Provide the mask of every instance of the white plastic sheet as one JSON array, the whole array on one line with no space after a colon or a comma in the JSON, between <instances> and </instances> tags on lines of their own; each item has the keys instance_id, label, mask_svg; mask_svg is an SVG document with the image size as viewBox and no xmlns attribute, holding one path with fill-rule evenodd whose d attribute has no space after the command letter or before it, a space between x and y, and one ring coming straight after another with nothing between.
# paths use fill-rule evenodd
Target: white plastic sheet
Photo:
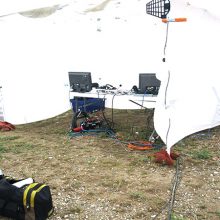
<instances>
[{"instance_id":1,"label":"white plastic sheet","mask_svg":"<svg viewBox=\"0 0 220 220\"><path fill-rule=\"evenodd\" d=\"M49 118L62 113L70 109L69 96L69 88L68 71L88 71L92 73L92 81L97 82L101 85L110 84L117 87L122 83L122 89L131 89L133 85L138 85L138 74L142 72L156 72L155 68L160 61L161 50L163 34L160 29L151 16L147 16L145 11L146 1L132 1L122 0L119 5L116 1L111 1L103 8L99 5L105 1L97 0L79 0L70 3L69 5L47 17L43 18L27 18L18 14L13 15L0 18L1 36L0 46L1 50L0 83L2 87L3 93L5 119L11 123L16 124L28 123ZM157 41L156 45L153 45L152 41ZM13 6L13 12L16 11Z\"/></svg>"},{"instance_id":2,"label":"white plastic sheet","mask_svg":"<svg viewBox=\"0 0 220 220\"><path fill-rule=\"evenodd\" d=\"M220 46L219 42L220 36L220 16L216 15L216 10L220 5L218 1L193 1L171 1L171 11L168 17L186 17L188 22L182 23L169 23L168 39L166 51L166 62L161 72L156 75L161 79L162 83L155 111L154 120L156 130L167 146L168 150L177 142L190 134L219 125L220 125L220 75L219 56Z\"/></svg>"},{"instance_id":3,"label":"white plastic sheet","mask_svg":"<svg viewBox=\"0 0 220 220\"><path fill-rule=\"evenodd\" d=\"M103 2L99 0L78 0L70 3L68 6L45 18L35 19L14 15L0 18L1 37L0 46L1 50L0 57L1 61L0 70L0 85L3 93L4 119L14 124L28 123L52 117L70 109L69 98L68 71L92 71L93 82L104 84L109 83L115 86L122 84L124 88L129 89L134 85L138 85L138 74L142 72L155 72L162 83L155 112L155 127L158 133L169 148L184 137L197 131L215 126L220 124L219 77L220 25L219 16L219 0L193 0L189 1L179 0L172 0L169 17L185 17L189 20L185 23L170 23L166 53L167 63L161 63L166 31L166 26L157 18L146 14L145 7L148 1L140 0L135 1L121 0L120 4L114 1L109 1L105 8L86 13L86 11ZM13 13L17 12L16 5L10 3L7 10L1 12ZM19 0L19 11L33 8L22 5ZM171 74L168 83L168 72ZM50 5L41 5L45 8Z\"/></svg>"}]
</instances>

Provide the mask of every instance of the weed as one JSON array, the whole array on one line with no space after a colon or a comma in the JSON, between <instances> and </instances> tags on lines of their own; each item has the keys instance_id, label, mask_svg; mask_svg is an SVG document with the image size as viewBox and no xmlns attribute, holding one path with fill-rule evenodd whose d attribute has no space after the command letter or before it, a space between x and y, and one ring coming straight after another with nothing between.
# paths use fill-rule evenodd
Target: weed
<instances>
[{"instance_id":1,"label":"weed","mask_svg":"<svg viewBox=\"0 0 220 220\"><path fill-rule=\"evenodd\" d=\"M6 148L2 145L0 145L0 154L3 153L7 152Z\"/></svg>"},{"instance_id":2,"label":"weed","mask_svg":"<svg viewBox=\"0 0 220 220\"><path fill-rule=\"evenodd\" d=\"M87 195L89 198L97 196L95 195L97 194L93 191L91 191L87 193Z\"/></svg>"},{"instance_id":3,"label":"weed","mask_svg":"<svg viewBox=\"0 0 220 220\"><path fill-rule=\"evenodd\" d=\"M172 220L185 220L185 218L177 216L174 214L172 214L171 219Z\"/></svg>"},{"instance_id":4,"label":"weed","mask_svg":"<svg viewBox=\"0 0 220 220\"><path fill-rule=\"evenodd\" d=\"M138 191L130 193L130 198L138 201L146 201L146 197L142 192Z\"/></svg>"},{"instance_id":5,"label":"weed","mask_svg":"<svg viewBox=\"0 0 220 220\"><path fill-rule=\"evenodd\" d=\"M101 185L106 188L106 187L109 188L114 191L118 191L127 186L127 181L125 179L121 179L121 178L115 180L107 177L105 177L101 182L100 180L100 185Z\"/></svg>"},{"instance_id":6,"label":"weed","mask_svg":"<svg viewBox=\"0 0 220 220\"><path fill-rule=\"evenodd\" d=\"M76 181L72 183L71 182L71 187L75 189L79 189L81 186L82 185L81 182L77 181Z\"/></svg>"},{"instance_id":7,"label":"weed","mask_svg":"<svg viewBox=\"0 0 220 220\"><path fill-rule=\"evenodd\" d=\"M220 211L215 211L217 212L207 212L213 214L219 217L220 219Z\"/></svg>"},{"instance_id":8,"label":"weed","mask_svg":"<svg viewBox=\"0 0 220 220\"><path fill-rule=\"evenodd\" d=\"M127 186L127 181L123 179L118 179L114 182L113 187L118 191L120 189L121 189L125 186Z\"/></svg>"},{"instance_id":9,"label":"weed","mask_svg":"<svg viewBox=\"0 0 220 220\"><path fill-rule=\"evenodd\" d=\"M193 152L192 158L193 157L195 159L200 159L207 160L211 158L212 156L212 154L208 151L210 150L204 149L202 150Z\"/></svg>"},{"instance_id":10,"label":"weed","mask_svg":"<svg viewBox=\"0 0 220 220\"><path fill-rule=\"evenodd\" d=\"M89 157L87 163L90 164L94 164L95 163L97 159L94 157Z\"/></svg>"},{"instance_id":11,"label":"weed","mask_svg":"<svg viewBox=\"0 0 220 220\"><path fill-rule=\"evenodd\" d=\"M130 163L130 166L140 166L144 164L149 161L149 158L145 156L140 156L139 154L139 157L133 158Z\"/></svg>"},{"instance_id":12,"label":"weed","mask_svg":"<svg viewBox=\"0 0 220 220\"><path fill-rule=\"evenodd\" d=\"M107 168L112 167L116 167L120 166L120 162L116 160L110 158L107 158L100 160L103 168L104 167L109 167Z\"/></svg>"},{"instance_id":13,"label":"weed","mask_svg":"<svg viewBox=\"0 0 220 220\"><path fill-rule=\"evenodd\" d=\"M1 143L0 146L0 159L2 159L2 154L7 152L7 150Z\"/></svg>"},{"instance_id":14,"label":"weed","mask_svg":"<svg viewBox=\"0 0 220 220\"><path fill-rule=\"evenodd\" d=\"M138 219L146 219L147 215L145 211L138 211L135 215L134 217Z\"/></svg>"},{"instance_id":15,"label":"weed","mask_svg":"<svg viewBox=\"0 0 220 220\"><path fill-rule=\"evenodd\" d=\"M18 153L22 153L28 150L31 150L35 148L35 145L27 143L19 142L21 143L15 143L12 145L11 145L7 148L7 152Z\"/></svg>"},{"instance_id":16,"label":"weed","mask_svg":"<svg viewBox=\"0 0 220 220\"><path fill-rule=\"evenodd\" d=\"M78 214L82 212L82 208L80 207L73 207L69 209L69 213L72 214L76 214L77 213Z\"/></svg>"},{"instance_id":17,"label":"weed","mask_svg":"<svg viewBox=\"0 0 220 220\"><path fill-rule=\"evenodd\" d=\"M199 208L202 209L206 209L206 206L204 205L200 205Z\"/></svg>"},{"instance_id":18,"label":"weed","mask_svg":"<svg viewBox=\"0 0 220 220\"><path fill-rule=\"evenodd\" d=\"M19 138L19 136L2 136L1 138L0 136L0 141L10 141L15 140Z\"/></svg>"}]
</instances>

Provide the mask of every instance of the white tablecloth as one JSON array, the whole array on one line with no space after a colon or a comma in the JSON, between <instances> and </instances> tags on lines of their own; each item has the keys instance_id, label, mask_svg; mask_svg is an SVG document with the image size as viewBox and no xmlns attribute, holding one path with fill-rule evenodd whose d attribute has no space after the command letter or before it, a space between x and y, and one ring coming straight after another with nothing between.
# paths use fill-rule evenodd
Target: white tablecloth
<instances>
[{"instance_id":1,"label":"white tablecloth","mask_svg":"<svg viewBox=\"0 0 220 220\"><path fill-rule=\"evenodd\" d=\"M105 106L106 108L125 109L133 109L150 108L154 108L156 103L157 96L149 94L135 94L131 93L131 94L118 91L105 91L107 92L97 90L93 90L90 92L81 93L77 92L70 92L70 99L72 99L75 97L96 98L104 98L105 100Z\"/></svg>"}]
</instances>

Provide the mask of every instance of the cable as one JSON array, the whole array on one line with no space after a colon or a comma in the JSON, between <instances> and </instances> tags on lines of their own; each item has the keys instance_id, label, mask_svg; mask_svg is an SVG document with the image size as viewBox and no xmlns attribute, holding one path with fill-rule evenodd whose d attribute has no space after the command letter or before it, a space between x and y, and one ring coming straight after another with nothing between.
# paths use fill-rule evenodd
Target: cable
<instances>
[{"instance_id":1,"label":"cable","mask_svg":"<svg viewBox=\"0 0 220 220\"><path fill-rule=\"evenodd\" d=\"M112 98L112 129L114 129L114 125L113 114L113 110L114 112L113 108L114 98L117 94L118 93L115 93Z\"/></svg>"},{"instance_id":2,"label":"cable","mask_svg":"<svg viewBox=\"0 0 220 220\"><path fill-rule=\"evenodd\" d=\"M180 157L178 157L176 161L176 171L172 181L172 188L169 200L167 201L160 211L153 219L154 220L168 207L168 220L171 220L172 218L172 213L173 207L175 200L176 193L178 186L179 186L182 175L182 169L181 171L180 167L182 164L182 158Z\"/></svg>"},{"instance_id":3,"label":"cable","mask_svg":"<svg viewBox=\"0 0 220 220\"><path fill-rule=\"evenodd\" d=\"M106 123L107 127L112 130L113 128L112 127L114 126L110 125L110 123L109 121L106 117L103 109L101 110L103 118Z\"/></svg>"},{"instance_id":4,"label":"cable","mask_svg":"<svg viewBox=\"0 0 220 220\"><path fill-rule=\"evenodd\" d=\"M165 94L164 101L165 108L167 108L167 94L168 88L170 81L170 71L168 71L168 77L166 86L165 90Z\"/></svg>"},{"instance_id":5,"label":"cable","mask_svg":"<svg viewBox=\"0 0 220 220\"><path fill-rule=\"evenodd\" d=\"M167 84L165 90L165 94L164 101L165 109L167 109L167 93L170 80L170 71L168 71L168 77ZM169 117L169 123L166 135L166 144L167 146L169 132L170 130L171 124L171 120Z\"/></svg>"},{"instance_id":6,"label":"cable","mask_svg":"<svg viewBox=\"0 0 220 220\"><path fill-rule=\"evenodd\" d=\"M168 40L169 26L169 22L167 22L166 35L164 47L164 55L163 62L167 61L166 60L165 55L166 57L166 49Z\"/></svg>"},{"instance_id":7,"label":"cable","mask_svg":"<svg viewBox=\"0 0 220 220\"><path fill-rule=\"evenodd\" d=\"M147 94L147 89L146 89L142 97L142 104L141 104L143 107L144 103L144 99L146 92ZM141 109L142 109L142 108L141 107Z\"/></svg>"},{"instance_id":8,"label":"cable","mask_svg":"<svg viewBox=\"0 0 220 220\"><path fill-rule=\"evenodd\" d=\"M168 137L171 125L171 121L169 117L169 123L166 135L166 145L167 147Z\"/></svg>"},{"instance_id":9,"label":"cable","mask_svg":"<svg viewBox=\"0 0 220 220\"><path fill-rule=\"evenodd\" d=\"M171 220L172 216L171 217L172 213L173 207L175 199L176 193L178 186L180 183L181 178L182 174L180 168L180 162L181 158L179 156L176 161L176 172L173 179L173 185L171 193L171 197L169 202L168 213L168 220Z\"/></svg>"}]
</instances>

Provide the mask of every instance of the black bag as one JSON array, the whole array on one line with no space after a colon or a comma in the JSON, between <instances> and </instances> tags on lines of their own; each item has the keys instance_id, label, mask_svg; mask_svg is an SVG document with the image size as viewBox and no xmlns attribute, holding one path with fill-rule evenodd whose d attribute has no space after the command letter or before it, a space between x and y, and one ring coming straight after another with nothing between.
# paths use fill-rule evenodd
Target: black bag
<instances>
[{"instance_id":1,"label":"black bag","mask_svg":"<svg viewBox=\"0 0 220 220\"><path fill-rule=\"evenodd\" d=\"M0 215L11 218L17 220L45 220L53 214L53 209L52 198L49 186L39 183L32 183L24 187L19 188L11 184L17 182L17 180L4 178L0 180Z\"/></svg>"}]
</instances>

